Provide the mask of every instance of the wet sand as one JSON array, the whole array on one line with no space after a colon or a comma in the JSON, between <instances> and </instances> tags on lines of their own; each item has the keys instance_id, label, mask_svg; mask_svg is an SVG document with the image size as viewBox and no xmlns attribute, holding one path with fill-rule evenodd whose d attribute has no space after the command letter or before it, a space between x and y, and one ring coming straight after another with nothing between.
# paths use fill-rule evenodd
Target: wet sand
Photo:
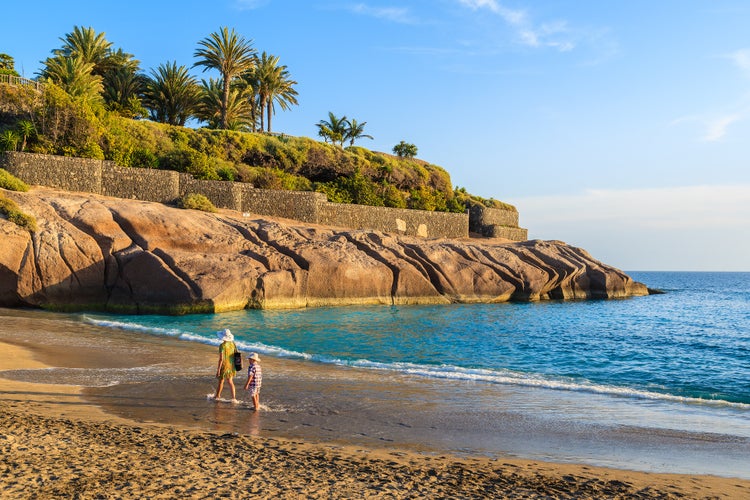
<instances>
[{"instance_id":1,"label":"wet sand","mask_svg":"<svg viewBox=\"0 0 750 500\"><path fill-rule=\"evenodd\" d=\"M205 397L214 390L215 348L207 345L107 331L34 313L7 312L0 316L0 451L2 458L1 498L213 498L226 495L234 497L335 498L750 498L750 481L702 475L660 474L519 459L506 456L483 456L455 453L456 438L424 442L428 426L397 410L390 414L385 410L402 405L405 398L427 407L434 397L423 397L424 391L437 390L428 383L404 384L376 374L347 375L292 361L264 358L264 382L263 409L256 414L247 403L213 402ZM237 376L238 390L245 380ZM425 407L422 416L435 408ZM367 388L377 382L378 390Z\"/></svg>"}]
</instances>

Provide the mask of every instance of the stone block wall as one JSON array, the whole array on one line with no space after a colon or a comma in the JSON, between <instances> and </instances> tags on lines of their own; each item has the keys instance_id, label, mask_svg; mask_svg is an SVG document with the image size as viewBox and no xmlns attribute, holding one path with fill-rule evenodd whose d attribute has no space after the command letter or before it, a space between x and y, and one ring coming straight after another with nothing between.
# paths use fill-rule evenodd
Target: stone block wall
<instances>
[{"instance_id":1,"label":"stone block wall","mask_svg":"<svg viewBox=\"0 0 750 500\"><path fill-rule=\"evenodd\" d=\"M176 172L151 169L122 167L107 161L102 170L102 191L98 194L128 199L134 199L164 203L172 203L178 198L180 186L180 175Z\"/></svg>"},{"instance_id":2,"label":"stone block wall","mask_svg":"<svg viewBox=\"0 0 750 500\"><path fill-rule=\"evenodd\" d=\"M484 236L494 238L502 238L514 241L526 241L528 238L528 230L524 228L495 225L493 225L486 228L483 234Z\"/></svg>"},{"instance_id":3,"label":"stone block wall","mask_svg":"<svg viewBox=\"0 0 750 500\"><path fill-rule=\"evenodd\" d=\"M320 223L320 204L327 202L327 197L321 193L312 192L256 189L246 185L238 184L242 194L242 200L241 211L263 215L287 218L310 223Z\"/></svg>"},{"instance_id":4,"label":"stone block wall","mask_svg":"<svg viewBox=\"0 0 750 500\"><path fill-rule=\"evenodd\" d=\"M234 210L242 210L242 194L241 190L237 188L237 184L232 182L209 180L197 180L188 174L179 173L179 197L189 194L202 194L208 198L216 207Z\"/></svg>"},{"instance_id":5,"label":"stone block wall","mask_svg":"<svg viewBox=\"0 0 750 500\"><path fill-rule=\"evenodd\" d=\"M346 204L329 203L325 202L320 205L320 220L321 224L357 229L371 229L385 232L426 237L438 237L455 238L468 237L469 230L468 217L464 214L403 209Z\"/></svg>"},{"instance_id":6,"label":"stone block wall","mask_svg":"<svg viewBox=\"0 0 750 500\"><path fill-rule=\"evenodd\" d=\"M167 203L171 203L187 193L203 194L217 207L275 217L281 217L304 222L354 229L374 230L407 235L454 238L468 237L470 230L488 237L500 237L518 241L527 240L527 230L518 227L518 213L514 211L474 207L469 214L462 214L331 203L324 194L312 192L265 190L254 188L247 184L218 181L197 180L187 174L163 170L121 167L109 161L13 152L0 153L0 166L28 184L43 185L71 191L81 191L122 198Z\"/></svg>"},{"instance_id":7,"label":"stone block wall","mask_svg":"<svg viewBox=\"0 0 750 500\"><path fill-rule=\"evenodd\" d=\"M518 227L519 221L519 214L515 211L490 208L477 205L475 205L470 208L469 215L472 228L473 227L491 226L496 225L514 227Z\"/></svg>"},{"instance_id":8,"label":"stone block wall","mask_svg":"<svg viewBox=\"0 0 750 500\"><path fill-rule=\"evenodd\" d=\"M42 185L70 191L80 191L99 194L102 192L102 168L104 163L111 163L100 160L15 152L6 152L0 155L0 166L28 184Z\"/></svg>"}]
</instances>

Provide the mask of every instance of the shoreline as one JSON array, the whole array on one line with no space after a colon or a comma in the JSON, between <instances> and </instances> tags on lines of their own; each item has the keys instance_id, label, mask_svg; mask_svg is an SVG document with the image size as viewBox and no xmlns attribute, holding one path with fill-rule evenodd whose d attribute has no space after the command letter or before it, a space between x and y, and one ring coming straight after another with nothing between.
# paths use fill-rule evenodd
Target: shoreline
<instances>
[{"instance_id":1,"label":"shoreline","mask_svg":"<svg viewBox=\"0 0 750 500\"><path fill-rule=\"evenodd\" d=\"M216 414L191 425L185 421L169 420L176 400L190 399L184 395L172 394L146 380L138 382L143 370L132 365L163 364L165 357L178 361L174 376L183 378L196 367L204 366L209 373L214 361L214 348L171 339L152 340L148 354L133 348L126 335L113 334L105 338L95 329L83 328L72 337L32 317L24 321L22 315L11 327L0 327L0 398L2 430L0 450L14 471L0 482L0 492L20 498L34 495L69 497L76 491L92 496L131 498L161 494L199 498L212 497L234 484L249 494L319 497L375 496L390 498L452 496L471 498L499 497L612 498L667 498L750 497L749 480L702 475L652 473L506 457L461 456L436 449L420 450L381 440L376 434L366 439L349 439L332 430L311 432L318 437L295 439L272 437L274 421L287 417L282 410L255 414L252 409L214 402ZM116 386L85 387L67 384L39 383L50 366L69 377L79 377L80 368L99 379L98 373L120 373L131 378ZM299 370L298 365L269 359L274 374ZM226 427L226 415L240 415L244 426L237 432ZM316 383L340 388L351 380L329 378ZM200 377L186 387L213 387L212 378ZM23 369L40 376L38 383L20 380ZM135 393L112 393L112 387L129 386ZM206 402L196 398L193 410L206 409ZM143 412L155 416L154 422L143 421ZM134 418L127 418L128 410L140 407ZM185 388L186 384L172 384L168 387Z\"/></svg>"}]
</instances>

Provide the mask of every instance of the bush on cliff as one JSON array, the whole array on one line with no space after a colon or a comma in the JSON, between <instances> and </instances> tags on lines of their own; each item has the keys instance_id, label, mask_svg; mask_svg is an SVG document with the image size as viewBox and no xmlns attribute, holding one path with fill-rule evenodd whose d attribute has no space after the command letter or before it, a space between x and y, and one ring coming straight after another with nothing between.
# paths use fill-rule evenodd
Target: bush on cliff
<instances>
[{"instance_id":1,"label":"bush on cliff","mask_svg":"<svg viewBox=\"0 0 750 500\"><path fill-rule=\"evenodd\" d=\"M29 186L24 182L14 176L7 171L0 168L0 188L12 191L26 192L29 190Z\"/></svg>"},{"instance_id":2,"label":"bush on cliff","mask_svg":"<svg viewBox=\"0 0 750 500\"><path fill-rule=\"evenodd\" d=\"M179 208L198 210L206 212L214 213L218 212L216 208L210 200L205 195L193 193L183 196L178 202Z\"/></svg>"},{"instance_id":3,"label":"bush on cliff","mask_svg":"<svg viewBox=\"0 0 750 500\"><path fill-rule=\"evenodd\" d=\"M76 100L56 85L46 83L45 91L41 93L28 86L15 86L0 84L0 124L17 128L20 121L31 121L36 132L30 139L27 148L31 152L104 159L104 153L99 143L102 128L96 113L103 113L102 109L80 100Z\"/></svg>"},{"instance_id":4,"label":"bush on cliff","mask_svg":"<svg viewBox=\"0 0 750 500\"><path fill-rule=\"evenodd\" d=\"M33 216L23 213L14 201L4 197L0 196L0 214L4 215L8 220L25 229L32 233L37 231L37 227L36 220Z\"/></svg>"}]
</instances>

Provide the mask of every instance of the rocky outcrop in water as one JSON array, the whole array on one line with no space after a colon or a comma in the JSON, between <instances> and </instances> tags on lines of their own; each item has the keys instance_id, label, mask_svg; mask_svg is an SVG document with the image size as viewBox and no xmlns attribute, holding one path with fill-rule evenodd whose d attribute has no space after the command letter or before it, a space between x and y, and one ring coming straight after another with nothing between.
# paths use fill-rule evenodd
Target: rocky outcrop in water
<instances>
[{"instance_id":1,"label":"rocky outcrop in water","mask_svg":"<svg viewBox=\"0 0 750 500\"><path fill-rule=\"evenodd\" d=\"M552 299L615 298L649 294L647 288L619 270L593 259L586 251L557 241L530 241L513 243L482 239L432 240L399 236L378 232L302 226L298 223L264 219L229 211L214 214L173 208L160 204L37 188L27 193L0 191L37 219L39 230L33 234L0 217L0 306L12 307L27 306L67 310L102 310L139 313L216 312L246 308L288 308L356 304L395 304L527 301Z\"/></svg>"}]
</instances>

